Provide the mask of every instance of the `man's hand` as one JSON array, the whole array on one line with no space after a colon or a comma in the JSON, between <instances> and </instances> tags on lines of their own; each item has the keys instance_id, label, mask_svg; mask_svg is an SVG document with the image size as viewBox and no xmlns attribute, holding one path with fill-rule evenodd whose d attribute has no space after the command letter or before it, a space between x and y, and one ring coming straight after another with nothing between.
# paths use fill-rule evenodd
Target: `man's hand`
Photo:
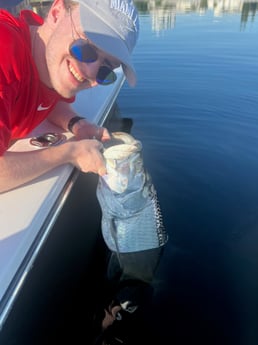
<instances>
[{"instance_id":1,"label":"man's hand","mask_svg":"<svg viewBox=\"0 0 258 345\"><path fill-rule=\"evenodd\" d=\"M81 119L81 120L75 123L73 127L73 132L77 140L88 139L96 139L102 142L110 140L110 135L107 129L103 127L100 127L87 121L86 119Z\"/></svg>"},{"instance_id":2,"label":"man's hand","mask_svg":"<svg viewBox=\"0 0 258 345\"><path fill-rule=\"evenodd\" d=\"M100 175L101 176L106 174L106 169L105 162L104 158L102 154L103 146L101 142L97 140L93 140L83 139L85 140L74 141L64 144L71 148L67 151L69 156L68 162L73 164L80 170L85 173L92 172Z\"/></svg>"}]
</instances>

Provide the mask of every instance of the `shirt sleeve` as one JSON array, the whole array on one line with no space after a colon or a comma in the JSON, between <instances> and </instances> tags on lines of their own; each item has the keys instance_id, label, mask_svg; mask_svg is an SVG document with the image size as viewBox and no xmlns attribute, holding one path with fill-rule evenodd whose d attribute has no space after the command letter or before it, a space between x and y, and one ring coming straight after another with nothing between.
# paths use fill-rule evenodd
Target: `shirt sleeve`
<instances>
[{"instance_id":1,"label":"shirt sleeve","mask_svg":"<svg viewBox=\"0 0 258 345\"><path fill-rule=\"evenodd\" d=\"M8 148L11 136L11 131L9 128L9 120L8 115L7 117L8 111L6 109L6 105L3 99L1 91L0 92L0 156L2 156L7 149Z\"/></svg>"}]
</instances>

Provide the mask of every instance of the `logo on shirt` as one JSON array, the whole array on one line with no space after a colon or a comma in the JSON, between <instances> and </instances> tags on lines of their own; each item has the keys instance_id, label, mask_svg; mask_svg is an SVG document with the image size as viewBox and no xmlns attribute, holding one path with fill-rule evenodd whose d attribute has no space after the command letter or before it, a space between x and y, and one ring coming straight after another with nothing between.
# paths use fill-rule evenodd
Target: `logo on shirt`
<instances>
[{"instance_id":1,"label":"logo on shirt","mask_svg":"<svg viewBox=\"0 0 258 345\"><path fill-rule=\"evenodd\" d=\"M43 111L49 109L50 106L46 106L46 107L42 105L44 104L40 104L37 109L37 111Z\"/></svg>"}]
</instances>

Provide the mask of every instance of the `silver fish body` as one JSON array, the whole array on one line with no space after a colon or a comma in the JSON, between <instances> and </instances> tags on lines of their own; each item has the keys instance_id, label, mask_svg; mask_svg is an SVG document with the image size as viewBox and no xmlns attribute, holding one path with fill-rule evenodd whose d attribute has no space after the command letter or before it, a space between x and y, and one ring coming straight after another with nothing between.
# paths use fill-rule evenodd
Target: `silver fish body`
<instances>
[{"instance_id":1,"label":"silver fish body","mask_svg":"<svg viewBox=\"0 0 258 345\"><path fill-rule=\"evenodd\" d=\"M154 185L150 176L144 167L142 156L142 146L140 141L136 140L129 134L122 132L115 132L112 139L104 149L104 155L106 162L107 174L99 178L97 189L97 197L101 207L102 213L102 233L105 241L110 250L122 253L135 252L150 249L157 248L164 245L167 240L167 235L163 223L161 211Z\"/></svg>"}]
</instances>

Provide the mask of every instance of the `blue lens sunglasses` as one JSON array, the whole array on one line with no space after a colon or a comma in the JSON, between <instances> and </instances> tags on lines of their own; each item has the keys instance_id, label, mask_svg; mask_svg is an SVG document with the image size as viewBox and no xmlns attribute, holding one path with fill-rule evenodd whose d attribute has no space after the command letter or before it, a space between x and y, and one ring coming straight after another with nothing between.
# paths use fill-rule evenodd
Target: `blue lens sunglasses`
<instances>
[{"instance_id":1,"label":"blue lens sunglasses","mask_svg":"<svg viewBox=\"0 0 258 345\"><path fill-rule=\"evenodd\" d=\"M81 62L87 63L91 63L96 62L98 58L98 54L96 48L85 39L80 38L73 41L69 48L70 54L77 60ZM115 82L117 78L116 73L112 69L107 66L101 66L98 71L96 76L96 80L98 84L103 86L111 84ZM72 26L72 35L74 38L74 29L76 33L76 30L72 18L71 12L71 8L69 8L70 15Z\"/></svg>"},{"instance_id":2,"label":"blue lens sunglasses","mask_svg":"<svg viewBox=\"0 0 258 345\"><path fill-rule=\"evenodd\" d=\"M95 47L90 44L87 40L83 39L76 39L70 46L69 50L71 55L76 59L81 62L88 63L92 63L96 61L97 61L98 57L97 51L96 51ZM101 66L98 71L96 78L97 83L101 85L108 85L113 83L116 81L117 77L115 73L112 69L107 66Z\"/></svg>"}]
</instances>

